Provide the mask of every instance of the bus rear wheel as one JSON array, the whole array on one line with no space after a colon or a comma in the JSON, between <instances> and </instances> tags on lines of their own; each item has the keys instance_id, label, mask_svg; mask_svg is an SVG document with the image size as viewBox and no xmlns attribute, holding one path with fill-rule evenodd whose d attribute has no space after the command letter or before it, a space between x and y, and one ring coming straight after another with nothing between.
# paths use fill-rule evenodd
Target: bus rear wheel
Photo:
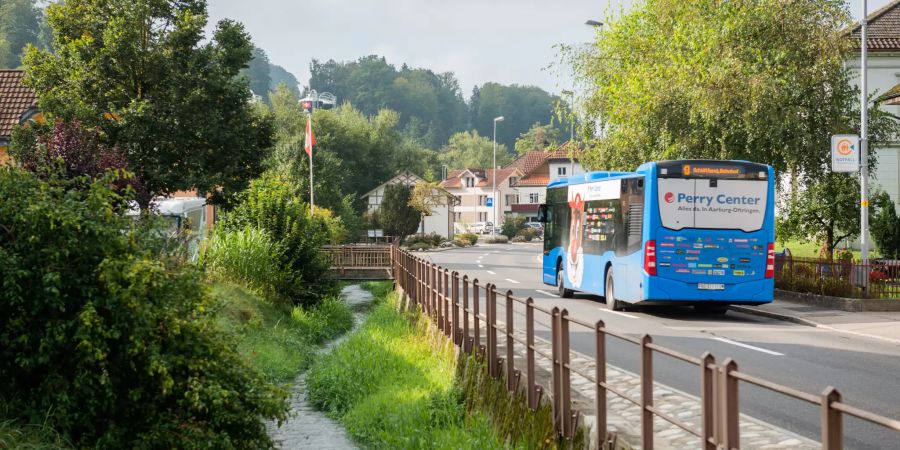
<instances>
[{"instance_id":1,"label":"bus rear wheel","mask_svg":"<svg viewBox=\"0 0 900 450\"><path fill-rule=\"evenodd\" d=\"M605 284L605 302L606 308L615 311L620 311L624 310L624 306L623 302L619 301L615 298L615 294L613 276L613 271L611 267L607 272Z\"/></svg>"},{"instance_id":2,"label":"bus rear wheel","mask_svg":"<svg viewBox=\"0 0 900 450\"><path fill-rule=\"evenodd\" d=\"M574 291L570 289L565 288L563 278L563 271L561 267L557 267L556 277L558 292L559 297L564 298L573 298Z\"/></svg>"}]
</instances>

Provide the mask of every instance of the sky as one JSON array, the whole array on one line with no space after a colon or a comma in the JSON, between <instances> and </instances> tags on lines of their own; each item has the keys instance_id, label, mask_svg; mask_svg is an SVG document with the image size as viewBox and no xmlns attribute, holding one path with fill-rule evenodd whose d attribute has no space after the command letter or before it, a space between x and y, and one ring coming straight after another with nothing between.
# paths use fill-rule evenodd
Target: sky
<instances>
[{"instance_id":1,"label":"sky","mask_svg":"<svg viewBox=\"0 0 900 450\"><path fill-rule=\"evenodd\" d=\"M491 81L507 84L535 85L553 93L572 88L564 69L547 68L558 60L557 44L579 45L592 41L595 31L584 23L589 19L600 21L630 7L635 0L566 0L555 2L542 0L208 0L211 24L226 17L243 23L258 47L264 49L273 63L283 66L306 85L309 78L309 64L312 59L346 61L372 54L384 56L389 63L399 66L403 63L440 72L453 71L460 82L464 95L468 97L473 87ZM868 0L870 13L890 0ZM856 19L861 11L861 0L853 0L850 5ZM311 86L320 91L328 87Z\"/></svg>"}]
</instances>

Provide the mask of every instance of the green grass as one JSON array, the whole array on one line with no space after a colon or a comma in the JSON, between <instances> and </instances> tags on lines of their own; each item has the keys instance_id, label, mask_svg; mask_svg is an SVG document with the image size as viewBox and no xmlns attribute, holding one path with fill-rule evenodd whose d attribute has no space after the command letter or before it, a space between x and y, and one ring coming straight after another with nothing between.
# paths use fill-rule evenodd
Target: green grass
<instances>
[{"instance_id":1,"label":"green grass","mask_svg":"<svg viewBox=\"0 0 900 450\"><path fill-rule=\"evenodd\" d=\"M790 249L792 256L810 258L819 258L819 251L822 246L821 244L812 241L808 242L795 241L787 241L783 243L777 241L775 246L776 252L780 252L786 247ZM860 250L852 250L854 260L855 259L859 259L861 255ZM873 251L870 253L871 257L877 257L877 252Z\"/></svg>"},{"instance_id":2,"label":"green grass","mask_svg":"<svg viewBox=\"0 0 900 450\"><path fill-rule=\"evenodd\" d=\"M290 381L311 364L317 345L350 329L353 321L352 313L343 301L330 297L309 311L298 307L291 309L273 304L249 290L235 285L224 283L216 283L211 286L211 294L218 302L220 309L217 314L217 323L220 328L236 336L238 343L237 351L271 381L281 383Z\"/></svg>"},{"instance_id":3,"label":"green grass","mask_svg":"<svg viewBox=\"0 0 900 450\"><path fill-rule=\"evenodd\" d=\"M0 420L0 449L39 450L57 450L70 449L74 448L62 439L62 437L46 425L25 425L9 420Z\"/></svg>"},{"instance_id":4,"label":"green grass","mask_svg":"<svg viewBox=\"0 0 900 450\"><path fill-rule=\"evenodd\" d=\"M370 448L437 449L483 449L504 448L503 442L494 431L487 417L481 414L466 415L462 390L455 384L456 358L450 346L436 352L434 342L421 326L417 328L403 315L394 310L395 293L390 293L390 284L380 283L364 286L375 292L378 303L367 320L356 333L330 354L316 361L307 376L308 397L314 405L343 422L349 432L357 441Z\"/></svg>"}]
</instances>

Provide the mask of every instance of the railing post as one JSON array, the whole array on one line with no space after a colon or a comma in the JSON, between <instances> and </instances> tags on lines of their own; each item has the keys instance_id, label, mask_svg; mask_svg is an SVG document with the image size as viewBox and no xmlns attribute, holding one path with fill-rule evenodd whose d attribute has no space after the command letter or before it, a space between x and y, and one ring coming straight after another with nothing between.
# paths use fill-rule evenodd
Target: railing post
<instances>
[{"instance_id":1,"label":"railing post","mask_svg":"<svg viewBox=\"0 0 900 450\"><path fill-rule=\"evenodd\" d=\"M535 365L534 342L534 300L530 296L526 301L526 355L527 375L527 399L529 407L533 410L537 409L536 401L537 395L535 388L536 384L535 379Z\"/></svg>"},{"instance_id":2,"label":"railing post","mask_svg":"<svg viewBox=\"0 0 900 450\"><path fill-rule=\"evenodd\" d=\"M740 449L739 421L739 391L738 393L739 380L733 377L731 373L738 370L737 363L731 358L727 358L721 370L720 393L722 400L722 410L718 416L724 422L721 424L722 430L722 442L727 449Z\"/></svg>"},{"instance_id":3,"label":"railing post","mask_svg":"<svg viewBox=\"0 0 900 450\"><path fill-rule=\"evenodd\" d=\"M560 325L560 354L561 388L562 396L561 400L562 422L564 437L571 438L573 429L572 425L573 419L571 411L571 388L569 326L568 314L567 309L563 309L560 313L559 319Z\"/></svg>"},{"instance_id":4,"label":"railing post","mask_svg":"<svg viewBox=\"0 0 900 450\"><path fill-rule=\"evenodd\" d=\"M559 307L554 307L551 313L551 339L552 355L552 407L554 419L554 423L557 434L562 434L562 429L561 394L560 353Z\"/></svg>"},{"instance_id":5,"label":"railing post","mask_svg":"<svg viewBox=\"0 0 900 450\"><path fill-rule=\"evenodd\" d=\"M498 364L497 343L497 323L496 300L496 286L491 284L488 296L488 302L487 306L488 310L489 322L487 327L488 339L488 350L489 358L488 360L490 365L489 372L494 378L499 378Z\"/></svg>"},{"instance_id":6,"label":"railing post","mask_svg":"<svg viewBox=\"0 0 900 450\"><path fill-rule=\"evenodd\" d=\"M458 346L462 347L460 338L459 319L459 290L460 280L458 271L454 271L452 274L452 296L451 294L452 303L451 337L453 343Z\"/></svg>"},{"instance_id":7,"label":"railing post","mask_svg":"<svg viewBox=\"0 0 900 450\"><path fill-rule=\"evenodd\" d=\"M473 330L474 336L473 345L473 349L476 355L480 348L480 320L479 316L480 304L480 296L478 280L477 278L473 280Z\"/></svg>"},{"instance_id":8,"label":"railing post","mask_svg":"<svg viewBox=\"0 0 900 450\"><path fill-rule=\"evenodd\" d=\"M823 450L841 450L843 447L843 438L842 413L832 407L833 403L841 401L841 395L838 390L830 386L821 393L821 438Z\"/></svg>"},{"instance_id":9,"label":"railing post","mask_svg":"<svg viewBox=\"0 0 900 450\"><path fill-rule=\"evenodd\" d=\"M450 318L451 292L450 282L451 278L449 269L444 269L444 290L443 313L443 329L446 336L450 337Z\"/></svg>"},{"instance_id":10,"label":"railing post","mask_svg":"<svg viewBox=\"0 0 900 450\"><path fill-rule=\"evenodd\" d=\"M471 351L471 346L469 342L469 290L468 276L464 275L462 280L463 286L463 322L462 320L463 330L461 341L462 341L462 347L465 352L470 353Z\"/></svg>"},{"instance_id":11,"label":"railing post","mask_svg":"<svg viewBox=\"0 0 900 450\"><path fill-rule=\"evenodd\" d=\"M715 367L715 359L710 352L705 352L701 357L701 434L702 444L701 448L705 450L716 450L715 431L715 408L714 393L716 368Z\"/></svg>"},{"instance_id":12,"label":"railing post","mask_svg":"<svg viewBox=\"0 0 900 450\"><path fill-rule=\"evenodd\" d=\"M607 392L605 387L606 379L606 352L605 323L601 320L595 324L595 346L596 350L595 361L595 369L596 389L595 402L597 429L597 450L606 448L606 442L608 434L607 411Z\"/></svg>"},{"instance_id":13,"label":"railing post","mask_svg":"<svg viewBox=\"0 0 900 450\"><path fill-rule=\"evenodd\" d=\"M516 389L515 382L514 345L514 340L513 336L514 328L513 303L513 292L509 289L506 293L506 300L505 305L506 311L506 357L507 387L508 391L512 392Z\"/></svg>"},{"instance_id":14,"label":"railing post","mask_svg":"<svg viewBox=\"0 0 900 450\"><path fill-rule=\"evenodd\" d=\"M641 423L642 448L651 449L654 447L653 442L653 429L654 415L650 409L653 405L653 370L652 366L653 358L653 351L647 345L653 342L650 335L645 334L642 338L640 343L641 351Z\"/></svg>"}]
</instances>

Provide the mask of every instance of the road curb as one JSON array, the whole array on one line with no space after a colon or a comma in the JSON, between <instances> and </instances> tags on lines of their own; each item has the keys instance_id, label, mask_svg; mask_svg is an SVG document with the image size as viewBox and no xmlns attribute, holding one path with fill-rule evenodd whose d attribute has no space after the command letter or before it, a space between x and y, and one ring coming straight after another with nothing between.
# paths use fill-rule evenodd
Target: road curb
<instances>
[{"instance_id":1,"label":"road curb","mask_svg":"<svg viewBox=\"0 0 900 450\"><path fill-rule=\"evenodd\" d=\"M762 310L756 308L738 305L731 305L730 309L748 314L753 315L775 319L812 327L820 327L820 324L807 319L804 319L799 317Z\"/></svg>"},{"instance_id":2,"label":"road curb","mask_svg":"<svg viewBox=\"0 0 900 450\"><path fill-rule=\"evenodd\" d=\"M732 305L730 309L748 314L780 320L830 331L878 340L893 344L900 345L900 339L896 339L864 333L849 330L845 330L822 324L803 318L758 309L751 307L736 305Z\"/></svg>"}]
</instances>

